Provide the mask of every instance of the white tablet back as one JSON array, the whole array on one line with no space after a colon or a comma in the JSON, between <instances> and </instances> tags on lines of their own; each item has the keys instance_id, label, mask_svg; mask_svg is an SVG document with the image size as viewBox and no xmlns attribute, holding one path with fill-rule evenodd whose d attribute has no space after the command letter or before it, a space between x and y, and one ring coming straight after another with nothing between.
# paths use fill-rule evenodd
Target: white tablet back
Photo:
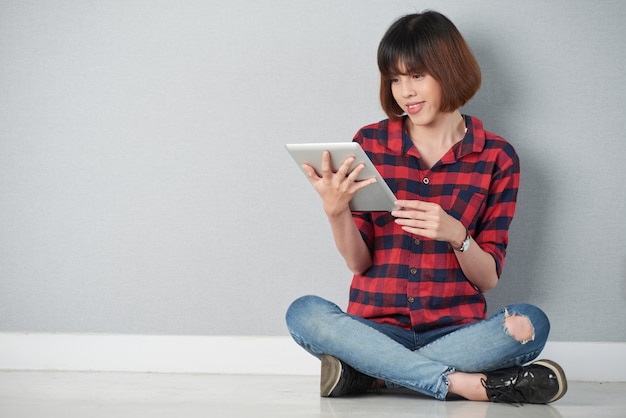
<instances>
[{"instance_id":1,"label":"white tablet back","mask_svg":"<svg viewBox=\"0 0 626 418\"><path fill-rule=\"evenodd\" d=\"M351 169L364 162L365 167L359 176L359 180L375 177L377 182L358 191L350 203L351 211L390 211L396 209L394 202L396 198L389 187L359 144L355 142L345 142L343 143L319 143L297 144L286 144L285 147L299 166L307 164L313 167L320 176L321 174L322 153L327 149L331 155L331 164L334 172L349 156L354 156L355 160Z\"/></svg>"}]
</instances>

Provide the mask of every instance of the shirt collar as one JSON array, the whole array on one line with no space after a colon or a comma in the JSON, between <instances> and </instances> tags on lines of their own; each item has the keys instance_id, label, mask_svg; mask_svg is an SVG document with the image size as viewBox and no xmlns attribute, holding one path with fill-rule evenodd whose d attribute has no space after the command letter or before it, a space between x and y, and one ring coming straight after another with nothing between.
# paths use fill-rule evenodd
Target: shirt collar
<instances>
[{"instance_id":1,"label":"shirt collar","mask_svg":"<svg viewBox=\"0 0 626 418\"><path fill-rule=\"evenodd\" d=\"M458 154L458 159L475 152L478 153L482 152L485 146L485 133L482 122L478 119L471 116L463 115L467 129L467 132L464 138L460 143L460 150Z\"/></svg>"},{"instance_id":2,"label":"shirt collar","mask_svg":"<svg viewBox=\"0 0 626 418\"><path fill-rule=\"evenodd\" d=\"M479 153L483 151L485 144L485 133L482 122L478 119L467 115L463 115L467 129L467 132L463 140L454 146L454 154L458 160L474 152ZM411 155L418 157L417 150L413 146L410 138L404 127L405 120L407 117L406 115L397 120L388 120L388 133L387 140L385 145L395 154L400 155L404 154Z\"/></svg>"}]
</instances>

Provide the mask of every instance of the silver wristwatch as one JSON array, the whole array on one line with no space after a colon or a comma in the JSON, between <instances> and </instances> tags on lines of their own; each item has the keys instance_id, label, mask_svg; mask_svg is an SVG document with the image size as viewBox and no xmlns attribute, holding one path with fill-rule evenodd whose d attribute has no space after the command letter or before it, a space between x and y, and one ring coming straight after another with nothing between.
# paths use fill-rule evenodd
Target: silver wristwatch
<instances>
[{"instance_id":1,"label":"silver wristwatch","mask_svg":"<svg viewBox=\"0 0 626 418\"><path fill-rule=\"evenodd\" d=\"M467 235L460 248L456 249L456 250L460 252L464 252L468 250L470 246L471 241L471 237L470 236L469 231L467 231Z\"/></svg>"}]
</instances>

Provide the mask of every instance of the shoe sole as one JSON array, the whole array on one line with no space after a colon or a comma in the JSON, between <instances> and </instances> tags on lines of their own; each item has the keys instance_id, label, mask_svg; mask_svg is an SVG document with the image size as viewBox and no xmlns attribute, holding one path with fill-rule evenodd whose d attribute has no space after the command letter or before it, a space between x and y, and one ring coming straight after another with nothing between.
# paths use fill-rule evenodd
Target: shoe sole
<instances>
[{"instance_id":1,"label":"shoe sole","mask_svg":"<svg viewBox=\"0 0 626 418\"><path fill-rule=\"evenodd\" d=\"M323 355L321 361L320 393L321 397L330 397L332 392L336 387L341 377L342 367L341 362L337 359L329 355Z\"/></svg>"},{"instance_id":2,"label":"shoe sole","mask_svg":"<svg viewBox=\"0 0 626 418\"><path fill-rule=\"evenodd\" d=\"M559 390L547 403L553 402L563 397L567 391L567 382L565 374L562 368L556 363L550 360L542 359L532 363L543 366L549 369L553 372L557 379L559 386Z\"/></svg>"}]
</instances>

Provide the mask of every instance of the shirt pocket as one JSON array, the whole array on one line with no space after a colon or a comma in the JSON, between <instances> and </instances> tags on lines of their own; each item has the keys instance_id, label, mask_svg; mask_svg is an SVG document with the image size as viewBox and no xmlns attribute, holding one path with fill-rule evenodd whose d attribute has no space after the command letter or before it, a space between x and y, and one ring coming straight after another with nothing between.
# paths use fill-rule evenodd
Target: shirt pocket
<instances>
[{"instance_id":1,"label":"shirt pocket","mask_svg":"<svg viewBox=\"0 0 626 418\"><path fill-rule=\"evenodd\" d=\"M486 194L479 188L468 186L468 187L456 189L451 196L448 213L461 222L467 228L471 230L475 230L486 203Z\"/></svg>"}]
</instances>

